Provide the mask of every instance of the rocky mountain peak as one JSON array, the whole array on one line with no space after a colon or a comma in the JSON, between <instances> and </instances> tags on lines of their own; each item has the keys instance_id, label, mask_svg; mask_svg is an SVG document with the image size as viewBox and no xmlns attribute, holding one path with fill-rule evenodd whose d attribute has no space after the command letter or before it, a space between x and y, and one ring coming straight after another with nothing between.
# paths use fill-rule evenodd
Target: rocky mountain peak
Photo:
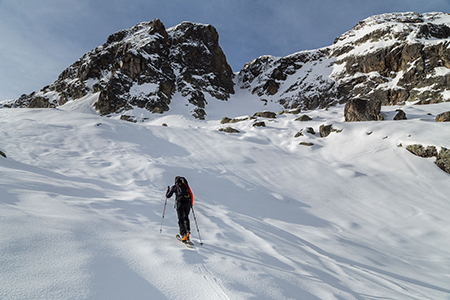
<instances>
[{"instance_id":1,"label":"rocky mountain peak","mask_svg":"<svg viewBox=\"0 0 450 300\"><path fill-rule=\"evenodd\" d=\"M450 97L447 87L450 80L450 15L443 13L429 13L425 14L409 13L391 13L370 17L360 22L352 29L336 38L331 46L315 50L299 52L282 58L270 57L261 57L247 64L238 75L239 86L259 96L266 101L278 102L286 108L313 109L346 102L351 99L363 99L379 101L384 105L402 104L408 101L417 102L422 104L448 101Z\"/></svg>"},{"instance_id":2,"label":"rocky mountain peak","mask_svg":"<svg viewBox=\"0 0 450 300\"><path fill-rule=\"evenodd\" d=\"M204 118L208 97L226 101L234 92L233 73L218 43L219 38L216 30L213 26L186 22L166 30L159 18L149 22L140 23L133 27L119 31L109 36L106 43L89 52L61 73L54 83L37 92L22 96L9 105L23 107L54 107L95 94L99 94L93 106L102 115L124 112L135 107L144 108L152 112L159 113L169 110L169 105L174 94L180 92L192 105L191 113L198 118Z\"/></svg>"}]
</instances>

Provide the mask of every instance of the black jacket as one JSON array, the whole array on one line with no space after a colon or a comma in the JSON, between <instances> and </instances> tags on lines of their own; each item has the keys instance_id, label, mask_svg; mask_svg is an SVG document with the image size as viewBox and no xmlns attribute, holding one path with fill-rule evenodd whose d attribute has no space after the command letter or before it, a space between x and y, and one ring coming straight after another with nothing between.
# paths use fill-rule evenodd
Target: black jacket
<instances>
[{"instance_id":1,"label":"black jacket","mask_svg":"<svg viewBox=\"0 0 450 300\"><path fill-rule=\"evenodd\" d=\"M176 197L176 201L183 201L182 195L178 195L178 188L177 190L176 185L174 185L169 189L167 190L166 195L167 198L171 198L171 197L175 192ZM189 186L189 191L191 198L190 197L191 202L191 205L193 205L193 195L191 190Z\"/></svg>"}]
</instances>

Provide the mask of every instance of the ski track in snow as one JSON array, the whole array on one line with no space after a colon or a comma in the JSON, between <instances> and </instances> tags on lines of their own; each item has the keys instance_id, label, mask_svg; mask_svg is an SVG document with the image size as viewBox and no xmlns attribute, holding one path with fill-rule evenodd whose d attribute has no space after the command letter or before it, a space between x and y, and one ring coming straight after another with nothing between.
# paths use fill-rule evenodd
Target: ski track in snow
<instances>
[{"instance_id":1,"label":"ski track in snow","mask_svg":"<svg viewBox=\"0 0 450 300\"><path fill-rule=\"evenodd\" d=\"M432 159L417 158L405 150L406 145L414 143L450 147L450 128L445 123L434 123L428 113L436 114L450 109L450 103L436 105L402 107L410 120L354 123L343 123L343 107L307 112L314 120L306 123L296 122L293 115L283 115L274 120L265 120L266 128L253 128L250 120L231 125L242 132L234 135L218 132L220 118L198 122L180 114L154 117L148 122L134 124L93 115L88 108L72 106L80 112L55 109L0 109L0 149L8 155L7 159L0 158L0 283L0 299L371 299L450 299L450 251L447 213L450 206L447 197L450 177L435 166ZM165 189L176 175L187 176L194 193L196 217L204 245L199 245L197 228L191 214L191 230L196 247L192 249L182 246L175 238L178 228L172 199L168 200L165 217L162 221ZM308 126L316 129L325 122L342 131L325 138L309 135L294 139L295 133ZM219 103L211 115L238 117L232 110L225 112ZM386 116L393 116L396 107L382 107ZM299 146L300 141L313 141L314 147Z\"/></svg>"}]
</instances>

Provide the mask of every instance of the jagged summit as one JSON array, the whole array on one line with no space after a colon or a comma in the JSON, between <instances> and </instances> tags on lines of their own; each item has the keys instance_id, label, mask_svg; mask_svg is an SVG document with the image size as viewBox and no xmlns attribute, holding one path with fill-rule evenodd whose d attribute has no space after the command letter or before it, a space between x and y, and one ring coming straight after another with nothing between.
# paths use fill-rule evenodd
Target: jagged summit
<instances>
[{"instance_id":1,"label":"jagged summit","mask_svg":"<svg viewBox=\"0 0 450 300\"><path fill-rule=\"evenodd\" d=\"M274 103L283 108L298 108L306 110L326 107L357 98L379 101L385 106L411 102L423 104L441 102L450 100L450 93L447 89L450 78L450 15L446 13L429 13L421 14L408 12L404 13L390 13L369 17L335 39L334 44L320 49L298 52L284 57L262 56L247 63L237 75L233 73L219 44L219 36L214 26L188 22L166 29L160 20L141 23L131 28L119 31L108 37L107 42L86 54L63 72L55 82L39 91L2 104L7 107L54 107L89 97L100 115L123 114L139 107L155 113L161 113L171 110L174 101L184 100L190 114L197 118L204 119L208 112L207 104L212 101L223 101L231 98L237 88L241 97L246 94L257 97L264 103Z\"/></svg>"},{"instance_id":2,"label":"jagged summit","mask_svg":"<svg viewBox=\"0 0 450 300\"><path fill-rule=\"evenodd\" d=\"M240 87L251 91L267 101L277 102L286 108L296 108L313 109L346 102L354 98L363 98L376 101L381 101L383 105L401 104L410 101L424 104L448 101L450 97L447 88L450 77L450 52L448 48L450 41L450 15L445 13L429 13L425 14L409 13L390 13L367 18L359 23L352 29L338 37L331 46L309 51L304 51L280 58L264 56L254 60L246 65L239 74L238 81Z\"/></svg>"},{"instance_id":3,"label":"jagged summit","mask_svg":"<svg viewBox=\"0 0 450 300\"><path fill-rule=\"evenodd\" d=\"M64 71L54 83L37 92L20 97L12 105L23 107L55 107L94 94L99 94L93 106L102 115L122 112L135 107L144 108L152 112L161 113L168 110L173 95L178 92L193 105L192 114L201 119L206 114L204 110L207 96L225 101L234 91L232 79L234 75L218 43L218 34L213 26L187 22L166 30L159 18L149 22L140 23L131 28L119 31L109 36L106 43L89 52Z\"/></svg>"}]
</instances>

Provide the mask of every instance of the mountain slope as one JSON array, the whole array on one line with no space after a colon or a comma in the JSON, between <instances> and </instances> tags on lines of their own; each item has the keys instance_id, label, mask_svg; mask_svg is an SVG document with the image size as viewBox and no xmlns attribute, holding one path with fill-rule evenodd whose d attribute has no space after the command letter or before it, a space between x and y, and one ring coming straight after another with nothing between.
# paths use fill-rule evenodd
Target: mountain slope
<instances>
[{"instance_id":1,"label":"mountain slope","mask_svg":"<svg viewBox=\"0 0 450 300\"><path fill-rule=\"evenodd\" d=\"M360 98L381 102L385 105L404 104L410 102L424 104L444 102L450 99L448 88L450 63L448 46L450 42L450 15L443 13L430 13L420 14L410 12L386 14L370 17L360 22L352 29L338 37L332 45L320 49L299 52L285 57L262 56L246 64L237 74L233 74L219 45L219 35L213 26L187 22L168 29L158 19L142 23L111 35L105 44L89 52L64 71L54 83L36 92L1 104L5 107L55 107L71 102L95 98L92 105L101 116L122 115L124 120L145 121L148 117L142 118L132 110L142 108L153 113L163 113L181 105L193 116L200 119L215 118L209 116L210 105L237 97L234 92L259 98L263 104L275 102L279 109L299 108L305 110L327 107L344 103L351 99Z\"/></svg>"},{"instance_id":2,"label":"mountain slope","mask_svg":"<svg viewBox=\"0 0 450 300\"><path fill-rule=\"evenodd\" d=\"M449 97L447 89L449 77L449 69L450 15L442 13L392 13L370 17L362 21L349 31L339 36L331 46L316 50L299 52L283 58L277 58L269 56L261 57L247 64L238 75L239 86L259 95L262 99L279 103L286 108L301 108L308 109L323 108L333 104L342 103L354 98L363 98L376 101L381 101L384 105L403 104L409 101L424 104L448 101Z\"/></svg>"},{"instance_id":3,"label":"mountain slope","mask_svg":"<svg viewBox=\"0 0 450 300\"><path fill-rule=\"evenodd\" d=\"M8 157L0 157L0 223L1 299L186 299L186 295L196 299L445 299L450 293L448 286L449 273L448 188L450 177L430 160L416 157L405 150L405 145L415 143L449 147L445 123L432 122L436 114L450 109L449 103L402 107L408 115L407 121L391 121L397 107L382 107L387 121L345 123L342 116L343 106L308 113L314 119L306 123L295 121L296 115L284 114L272 120L259 118L267 127L253 127L250 120L232 124L241 134L227 134L216 131L222 126L218 120L198 121L182 115L163 115L147 122L135 124L98 116L95 112L83 113L60 109L0 109L1 149ZM195 212L204 246L200 246L195 224L191 215L193 234L197 247L193 252L176 241L177 219L170 199L160 234L165 189L177 174L188 177L195 196ZM307 125L317 130L324 122L343 131L324 138L310 134L294 139L294 134ZM299 141L315 143L312 147L299 146ZM239 107L224 112L236 116ZM224 114L219 106L210 115Z\"/></svg>"},{"instance_id":4,"label":"mountain slope","mask_svg":"<svg viewBox=\"0 0 450 300\"><path fill-rule=\"evenodd\" d=\"M203 120L205 113L204 108L206 104L205 93L216 99L227 100L234 91L232 78L233 74L218 43L218 34L214 26L188 22L184 22L166 30L160 20L156 19L150 22L143 22L131 28L122 30L109 36L106 43L92 50L62 72L58 79L52 84L37 92L23 96L5 106L40 108L57 107L69 101L75 101L95 95L96 99L94 106L100 115L107 115L124 112L134 107L144 108L152 113L162 113L168 110L173 94L180 93L192 106L192 115Z\"/></svg>"}]
</instances>

